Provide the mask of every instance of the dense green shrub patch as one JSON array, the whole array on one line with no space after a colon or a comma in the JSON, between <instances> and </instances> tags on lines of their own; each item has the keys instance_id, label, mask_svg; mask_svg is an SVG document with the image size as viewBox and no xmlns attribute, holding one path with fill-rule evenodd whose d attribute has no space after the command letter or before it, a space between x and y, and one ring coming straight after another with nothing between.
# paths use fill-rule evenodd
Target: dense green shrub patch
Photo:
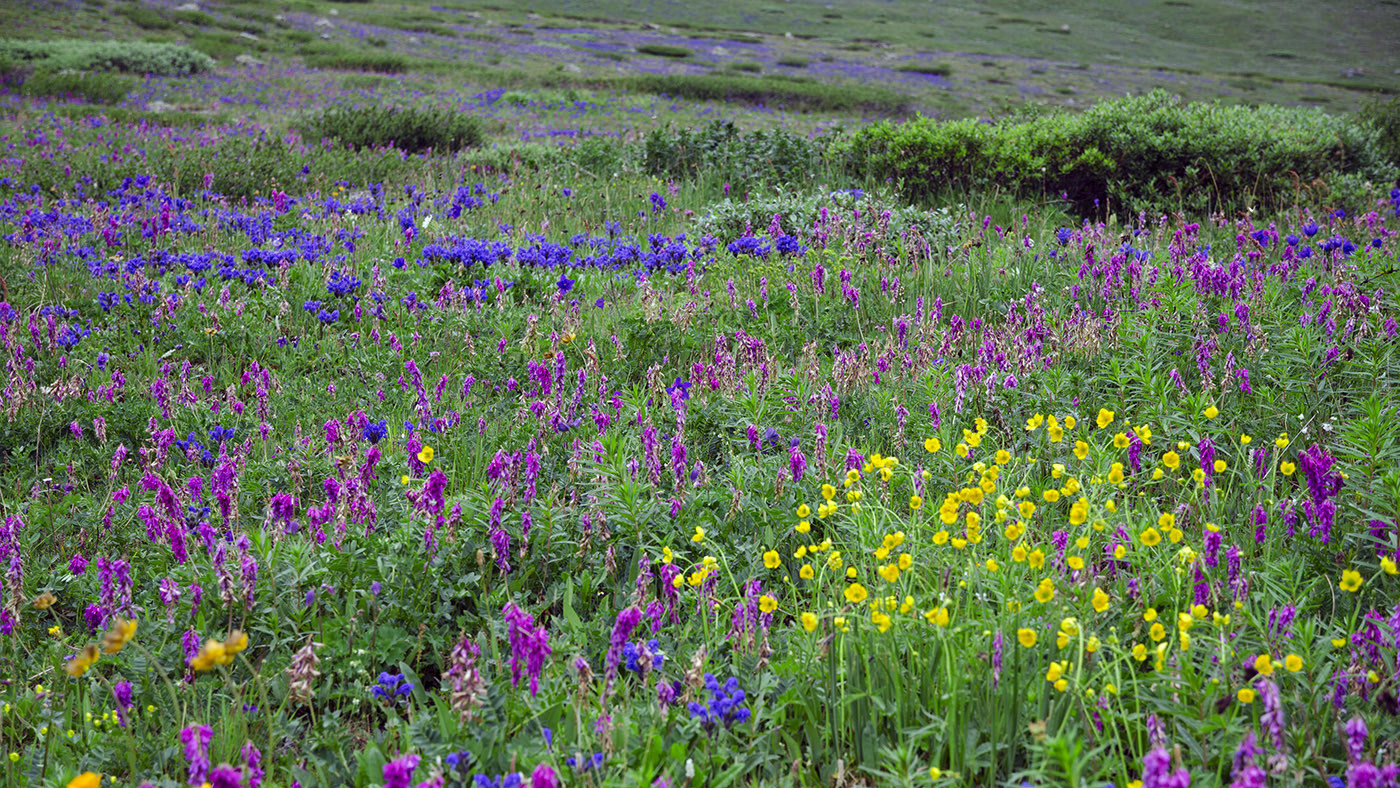
<instances>
[{"instance_id":1,"label":"dense green shrub patch","mask_svg":"<svg viewBox=\"0 0 1400 788\"><path fill-rule=\"evenodd\" d=\"M207 56L191 49L172 44L125 41L91 41L68 39L41 41L0 39L0 62L24 64L33 69L93 71L115 71L163 76L184 76L205 71L213 66L213 61Z\"/></svg>"},{"instance_id":2,"label":"dense green shrub patch","mask_svg":"<svg viewBox=\"0 0 1400 788\"><path fill-rule=\"evenodd\" d=\"M715 121L702 129L657 129L648 134L643 145L643 169L650 174L672 178L688 178L702 175L732 181L752 182L762 180L786 183L803 180L806 175L820 168L822 163L822 147L819 143L780 129L741 133L732 122Z\"/></svg>"},{"instance_id":3,"label":"dense green shrub patch","mask_svg":"<svg viewBox=\"0 0 1400 788\"><path fill-rule=\"evenodd\" d=\"M664 94L681 98L706 101L735 101L748 103L781 105L790 110L813 111L868 111L890 114L902 113L907 105L907 97L895 91L873 86L853 86L723 75L667 75L626 76L613 83L616 87L633 92Z\"/></svg>"},{"instance_id":4,"label":"dense green shrub patch","mask_svg":"<svg viewBox=\"0 0 1400 788\"><path fill-rule=\"evenodd\" d=\"M365 108L340 108L331 109L302 123L301 130L309 139L332 138L355 149L391 146L403 150L417 152L431 150L440 152L453 151L480 145L484 137L483 126L479 118L442 109L398 108L369 107Z\"/></svg>"},{"instance_id":5,"label":"dense green shrub patch","mask_svg":"<svg viewBox=\"0 0 1400 788\"><path fill-rule=\"evenodd\" d=\"M689 49L678 46L662 44L644 44L636 47L639 53L676 59L682 59L690 56L694 53Z\"/></svg>"},{"instance_id":6,"label":"dense green shrub patch","mask_svg":"<svg viewBox=\"0 0 1400 788\"><path fill-rule=\"evenodd\" d=\"M390 53L343 51L312 51L304 56L305 65L314 68L385 73L404 73L411 69L410 61L402 56Z\"/></svg>"},{"instance_id":7,"label":"dense green shrub patch","mask_svg":"<svg viewBox=\"0 0 1400 788\"><path fill-rule=\"evenodd\" d=\"M64 99L78 99L97 104L114 104L120 102L133 88L134 83L131 79L109 74L88 74L69 71L61 72L39 71L25 78L20 88L20 94L33 97L50 97Z\"/></svg>"},{"instance_id":8,"label":"dense green shrub patch","mask_svg":"<svg viewBox=\"0 0 1400 788\"><path fill-rule=\"evenodd\" d=\"M1211 210L1246 206L1279 207L1299 198L1302 187L1341 174L1357 174L1380 182L1394 177L1394 168L1386 162L1377 131L1365 125L1315 110L1273 107L1256 108L1183 102L1160 91L1150 95L1103 102L1081 114L1056 113L985 123L973 119L945 122L924 118L905 123L881 122L858 132L840 146L840 156L848 170L874 180L897 179L908 194L921 198L946 189L1004 189L1026 196L1062 196L1086 213L1108 210Z\"/></svg>"}]
</instances>

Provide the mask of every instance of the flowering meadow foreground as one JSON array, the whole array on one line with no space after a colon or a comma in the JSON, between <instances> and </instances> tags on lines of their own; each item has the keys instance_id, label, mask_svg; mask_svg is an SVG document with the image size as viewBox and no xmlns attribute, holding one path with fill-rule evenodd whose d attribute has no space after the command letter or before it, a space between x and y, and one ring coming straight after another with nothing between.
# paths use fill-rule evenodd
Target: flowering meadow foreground
<instances>
[{"instance_id":1,"label":"flowering meadow foreground","mask_svg":"<svg viewBox=\"0 0 1400 788\"><path fill-rule=\"evenodd\" d=\"M830 186L793 211L743 207L747 189L586 177L568 168L512 171L422 163L401 182L353 181L314 167L251 200L225 198L213 172L192 189L141 176L110 190L54 174L79 156L176 161L207 143L200 133L45 117L7 126L0 279L4 380L0 444L4 609L0 613L0 766L7 786L705 786L744 785L1397 786L1400 623L1396 256L1400 193L1352 211L1068 221L1054 210L912 209L886 195ZM30 187L20 174L43 167L52 185Z\"/></svg>"}]
</instances>

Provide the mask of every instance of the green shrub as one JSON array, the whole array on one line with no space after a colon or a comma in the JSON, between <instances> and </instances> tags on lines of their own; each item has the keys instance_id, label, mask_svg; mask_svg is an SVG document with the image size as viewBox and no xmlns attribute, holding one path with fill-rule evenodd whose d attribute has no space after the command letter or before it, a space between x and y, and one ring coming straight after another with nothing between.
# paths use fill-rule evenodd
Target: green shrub
<instances>
[{"instance_id":1,"label":"green shrub","mask_svg":"<svg viewBox=\"0 0 1400 788\"><path fill-rule=\"evenodd\" d=\"M1389 163L1400 168L1400 96L1393 96L1387 99L1376 97L1365 104L1359 114L1361 121L1372 127L1378 134L1377 143Z\"/></svg>"},{"instance_id":2,"label":"green shrub","mask_svg":"<svg viewBox=\"0 0 1400 788\"><path fill-rule=\"evenodd\" d=\"M115 12L126 18L138 27L147 30L163 30L172 28L174 24L165 16L154 10L138 4L126 4L119 7Z\"/></svg>"},{"instance_id":3,"label":"green shrub","mask_svg":"<svg viewBox=\"0 0 1400 788\"><path fill-rule=\"evenodd\" d=\"M755 62L731 62L725 68L735 71L754 73L758 73L762 71L762 65Z\"/></svg>"},{"instance_id":4,"label":"green shrub","mask_svg":"<svg viewBox=\"0 0 1400 788\"><path fill-rule=\"evenodd\" d=\"M315 68L354 71L366 71L380 73L402 73L410 70L410 63L405 57L391 53L357 52L316 52L304 56L305 63L308 67Z\"/></svg>"},{"instance_id":5,"label":"green shrub","mask_svg":"<svg viewBox=\"0 0 1400 788\"><path fill-rule=\"evenodd\" d=\"M810 111L847 111L860 110L891 114L903 113L908 99L903 94L876 86L854 86L714 74L696 75L668 74L648 74L621 78L612 83L615 87L632 92L652 93L703 101L723 101L780 105L788 109Z\"/></svg>"},{"instance_id":6,"label":"green shrub","mask_svg":"<svg viewBox=\"0 0 1400 788\"><path fill-rule=\"evenodd\" d=\"M96 104L117 104L135 87L132 79L109 74L94 73L38 71L26 78L20 88L22 95L34 97L47 97L65 99L79 99Z\"/></svg>"},{"instance_id":7,"label":"green shrub","mask_svg":"<svg viewBox=\"0 0 1400 788\"><path fill-rule=\"evenodd\" d=\"M225 32L200 32L193 35L190 39L191 47L216 60L230 60L246 50L248 42L232 34Z\"/></svg>"},{"instance_id":8,"label":"green shrub","mask_svg":"<svg viewBox=\"0 0 1400 788\"><path fill-rule=\"evenodd\" d=\"M820 143L781 129L759 130L744 135L730 121L714 121L702 129L655 129L648 134L643 145L642 165L647 174L676 179L692 178L703 175L717 180L753 182L767 179L783 183L804 180L821 167L823 150Z\"/></svg>"},{"instance_id":9,"label":"green shrub","mask_svg":"<svg viewBox=\"0 0 1400 788\"><path fill-rule=\"evenodd\" d=\"M393 146L400 150L419 152L429 150L444 152L479 146L484 138L483 124L479 118L443 109L368 107L363 108L336 107L310 118L300 124L299 129L307 139L335 139L355 149Z\"/></svg>"},{"instance_id":10,"label":"green shrub","mask_svg":"<svg viewBox=\"0 0 1400 788\"><path fill-rule=\"evenodd\" d=\"M213 66L213 61L206 55L191 49L172 44L128 41L91 41L68 39L39 41L0 39L0 62L23 63L36 70L115 71L163 76L184 76L205 71Z\"/></svg>"},{"instance_id":11,"label":"green shrub","mask_svg":"<svg viewBox=\"0 0 1400 788\"><path fill-rule=\"evenodd\" d=\"M895 70L902 72L915 73L934 76L949 77L953 72L952 66L948 64L916 63L907 63L897 66Z\"/></svg>"},{"instance_id":12,"label":"green shrub","mask_svg":"<svg viewBox=\"0 0 1400 788\"><path fill-rule=\"evenodd\" d=\"M863 129L837 146L836 158L852 173L876 181L896 179L910 198L923 199L945 190L1003 189L1029 198L1063 196L1082 213L1186 210L1194 212L1252 206L1269 208L1286 205L1300 197L1299 185L1347 172L1382 181L1394 176L1394 168L1387 164L1373 128L1314 110L1272 107L1255 108L1183 102L1160 91L1150 95L1103 102L1081 114L1059 112L987 123L971 119L941 123L928 117L900 124L884 122Z\"/></svg>"},{"instance_id":13,"label":"green shrub","mask_svg":"<svg viewBox=\"0 0 1400 788\"><path fill-rule=\"evenodd\" d=\"M662 44L645 44L635 47L639 53L676 59L681 59L689 57L693 54L692 50L678 46Z\"/></svg>"},{"instance_id":14,"label":"green shrub","mask_svg":"<svg viewBox=\"0 0 1400 788\"><path fill-rule=\"evenodd\" d=\"M786 56L780 58L776 61L779 66L798 68L806 67L811 61L807 58L796 56Z\"/></svg>"}]
</instances>

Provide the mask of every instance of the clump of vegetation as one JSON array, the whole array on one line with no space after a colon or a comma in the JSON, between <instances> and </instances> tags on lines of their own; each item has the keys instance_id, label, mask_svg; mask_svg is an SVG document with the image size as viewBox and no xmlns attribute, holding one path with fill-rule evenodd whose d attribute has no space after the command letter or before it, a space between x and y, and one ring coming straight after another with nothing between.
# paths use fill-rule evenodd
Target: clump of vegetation
<instances>
[{"instance_id":1,"label":"clump of vegetation","mask_svg":"<svg viewBox=\"0 0 1400 788\"><path fill-rule=\"evenodd\" d=\"M322 51L315 51L304 56L304 63L311 68L384 73L403 73L410 70L411 65L408 59L394 53L339 51L334 52Z\"/></svg>"},{"instance_id":2,"label":"clump of vegetation","mask_svg":"<svg viewBox=\"0 0 1400 788\"><path fill-rule=\"evenodd\" d=\"M644 44L636 47L636 49L639 53L675 59L682 59L690 57L694 52L687 48L678 46L663 44Z\"/></svg>"},{"instance_id":3,"label":"clump of vegetation","mask_svg":"<svg viewBox=\"0 0 1400 788\"><path fill-rule=\"evenodd\" d=\"M14 67L26 67L37 70L111 71L162 76L185 76L206 71L214 65L212 59L197 51L173 44L127 41L90 41L70 39L40 40L0 39L0 62L10 63Z\"/></svg>"},{"instance_id":4,"label":"clump of vegetation","mask_svg":"<svg viewBox=\"0 0 1400 788\"><path fill-rule=\"evenodd\" d=\"M788 183L802 180L822 167L822 147L820 143L780 129L741 133L731 121L715 121L700 129L657 129L648 134L643 145L642 167L648 174L680 179L702 176L729 181L764 181Z\"/></svg>"},{"instance_id":5,"label":"clump of vegetation","mask_svg":"<svg viewBox=\"0 0 1400 788\"><path fill-rule=\"evenodd\" d=\"M933 76L948 77L952 75L953 69L950 64L942 63L924 63L914 62L898 65L895 70L910 73L915 73Z\"/></svg>"},{"instance_id":6,"label":"clump of vegetation","mask_svg":"<svg viewBox=\"0 0 1400 788\"><path fill-rule=\"evenodd\" d=\"M613 83L617 87L634 92L653 93L704 101L736 101L754 104L779 105L791 110L810 111L869 111L887 114L900 114L906 109L908 97L893 90L876 86L854 86L804 81L764 79L744 76L712 74L698 75L668 74L649 74L621 78Z\"/></svg>"},{"instance_id":7,"label":"clump of vegetation","mask_svg":"<svg viewBox=\"0 0 1400 788\"><path fill-rule=\"evenodd\" d=\"M483 126L480 118L443 109L422 108L365 107L336 107L304 121L300 127L304 136L311 139L334 139L354 149L385 147L391 146L401 150L416 152L429 151L448 152L481 145L484 135Z\"/></svg>"},{"instance_id":8,"label":"clump of vegetation","mask_svg":"<svg viewBox=\"0 0 1400 788\"><path fill-rule=\"evenodd\" d=\"M68 100L77 99L96 104L115 104L124 99L134 86L133 80L113 74L39 71L25 78L20 88L20 94L33 97L49 97Z\"/></svg>"},{"instance_id":9,"label":"clump of vegetation","mask_svg":"<svg viewBox=\"0 0 1400 788\"><path fill-rule=\"evenodd\" d=\"M1216 210L1249 206L1276 208L1299 199L1300 185L1346 174L1360 175L1380 184L1395 178L1394 166L1388 163L1376 130L1350 119L1305 109L1186 103L1161 91L1150 95L1103 102L1081 114L1058 112L1012 118L990 124L971 119L946 122L923 118L904 123L881 122L861 130L841 143L839 154L848 170L877 181L895 179L910 197L924 198L945 190L1008 190L1025 197L1052 196L1065 198L1086 215L1112 210Z\"/></svg>"}]
</instances>

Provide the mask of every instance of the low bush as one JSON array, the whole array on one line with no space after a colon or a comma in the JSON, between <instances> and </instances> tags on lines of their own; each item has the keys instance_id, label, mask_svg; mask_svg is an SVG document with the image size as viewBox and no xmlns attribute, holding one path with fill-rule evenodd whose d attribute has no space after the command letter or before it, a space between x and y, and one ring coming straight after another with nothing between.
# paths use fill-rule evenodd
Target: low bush
<instances>
[{"instance_id":1,"label":"low bush","mask_svg":"<svg viewBox=\"0 0 1400 788\"><path fill-rule=\"evenodd\" d=\"M1361 121L1372 127L1378 134L1377 144L1390 164L1400 167L1400 96L1392 96L1388 98L1375 97L1365 104L1359 114Z\"/></svg>"},{"instance_id":2,"label":"low bush","mask_svg":"<svg viewBox=\"0 0 1400 788\"><path fill-rule=\"evenodd\" d=\"M205 71L213 66L213 60L206 55L192 49L172 44L131 41L91 41L68 39L40 41L0 39L0 61L26 65L35 70L113 71L164 76L186 76Z\"/></svg>"},{"instance_id":3,"label":"low bush","mask_svg":"<svg viewBox=\"0 0 1400 788\"><path fill-rule=\"evenodd\" d=\"M419 152L430 150L444 152L479 146L484 138L483 124L479 118L443 109L366 107L362 108L338 107L326 111L303 122L299 127L304 137L311 139L335 139L355 149L393 146L400 150Z\"/></svg>"},{"instance_id":4,"label":"low bush","mask_svg":"<svg viewBox=\"0 0 1400 788\"><path fill-rule=\"evenodd\" d=\"M95 73L38 71L24 79L19 92L25 96L67 99L77 99L96 104L117 104L134 88L134 81L128 78L107 74Z\"/></svg>"},{"instance_id":5,"label":"low bush","mask_svg":"<svg viewBox=\"0 0 1400 788\"><path fill-rule=\"evenodd\" d=\"M125 4L117 9L116 13L124 17L138 27L145 30L165 30L173 27L174 23L166 16L140 4Z\"/></svg>"},{"instance_id":6,"label":"low bush","mask_svg":"<svg viewBox=\"0 0 1400 788\"><path fill-rule=\"evenodd\" d=\"M403 73L410 70L410 62L402 56L391 53L363 52L343 52L314 52L304 56L305 65L312 68L383 73Z\"/></svg>"},{"instance_id":7,"label":"low bush","mask_svg":"<svg viewBox=\"0 0 1400 788\"><path fill-rule=\"evenodd\" d=\"M766 180L786 183L803 180L822 166L823 151L821 143L782 129L762 130L742 134L730 121L715 121L700 129L656 129L648 134L643 144L642 165L646 173L667 178L682 179L704 176L727 181L748 183Z\"/></svg>"},{"instance_id":8,"label":"low bush","mask_svg":"<svg viewBox=\"0 0 1400 788\"><path fill-rule=\"evenodd\" d=\"M785 109L807 111L869 111L885 114L898 114L904 112L908 99L903 94L875 86L854 86L757 78L737 75L716 75L647 74L621 78L614 83L617 88L633 92L654 93L695 100L725 101L769 105L782 105Z\"/></svg>"},{"instance_id":9,"label":"low bush","mask_svg":"<svg viewBox=\"0 0 1400 788\"><path fill-rule=\"evenodd\" d=\"M636 49L639 53L676 59L682 59L690 57L693 53L692 50L682 47L672 45L660 44L644 44L636 47Z\"/></svg>"},{"instance_id":10,"label":"low bush","mask_svg":"<svg viewBox=\"0 0 1400 788\"><path fill-rule=\"evenodd\" d=\"M1027 197L1064 197L1084 215L1115 211L1227 210L1249 206L1273 209L1299 200L1303 186L1348 172L1383 183L1394 177L1394 167L1386 162L1375 128L1316 110L1186 103L1161 91L1149 95L1103 102L1080 114L1060 112L988 123L972 119L944 122L923 118L904 123L882 122L861 130L837 146L837 157L850 173L877 181L895 179L909 197L926 198L944 190L1002 189Z\"/></svg>"},{"instance_id":11,"label":"low bush","mask_svg":"<svg viewBox=\"0 0 1400 788\"><path fill-rule=\"evenodd\" d=\"M949 77L953 72L952 65L941 63L936 64L932 63L915 63L907 63L897 66L895 70L902 72L944 77Z\"/></svg>"}]
</instances>

